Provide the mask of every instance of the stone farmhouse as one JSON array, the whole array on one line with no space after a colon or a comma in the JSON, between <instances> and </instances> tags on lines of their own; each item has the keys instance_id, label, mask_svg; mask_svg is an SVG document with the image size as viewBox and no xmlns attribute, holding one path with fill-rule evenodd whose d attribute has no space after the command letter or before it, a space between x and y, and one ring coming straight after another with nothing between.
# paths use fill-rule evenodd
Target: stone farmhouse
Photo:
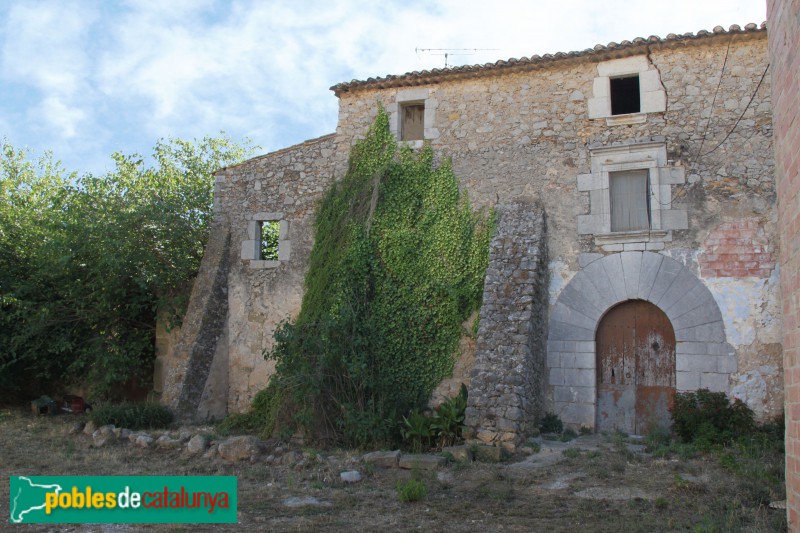
<instances>
[{"instance_id":1,"label":"stone farmhouse","mask_svg":"<svg viewBox=\"0 0 800 533\"><path fill-rule=\"evenodd\" d=\"M513 449L544 412L556 412L568 426L642 433L668 418L667 407L673 392L706 388L742 399L762 418L779 415L783 406L783 366L778 229L766 26L751 24L684 34L634 39L578 51L340 83L331 88L340 101L337 132L220 170L216 175L214 226L181 332L159 335L155 384L163 402L187 418L204 419L246 410L254 394L266 385L274 368L262 358L278 323L298 313L312 243L315 206L328 185L345 174L349 149L371 124L380 104L389 112L398 140L418 148L428 141L439 159L447 156L474 204L495 208L499 222L492 244L477 339L464 342L453 376L435 394L453 394L463 381L469 389L467 421L472 439ZM267 231L278 231L277 255L266 255L260 242Z\"/></svg>"}]
</instances>

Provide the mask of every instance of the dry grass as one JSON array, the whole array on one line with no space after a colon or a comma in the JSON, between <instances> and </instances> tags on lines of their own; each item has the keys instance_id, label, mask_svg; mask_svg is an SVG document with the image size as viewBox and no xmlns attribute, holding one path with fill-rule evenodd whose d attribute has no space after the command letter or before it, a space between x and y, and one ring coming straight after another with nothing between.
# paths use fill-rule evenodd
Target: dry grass
<instances>
[{"instance_id":1,"label":"dry grass","mask_svg":"<svg viewBox=\"0 0 800 533\"><path fill-rule=\"evenodd\" d=\"M89 436L66 434L75 417L37 418L21 411L0 410L0 474L6 479L11 475L234 475L238 477L239 524L230 526L163 525L137 526L15 526L14 531L209 531L213 530L250 531L407 531L633 531L786 531L784 512L771 510L762 504L765 489L773 499L782 499L780 481L766 487L738 476L711 455L689 459L657 459L614 447L610 442L599 451L585 451L560 457L558 464L536 467L524 463L488 464L457 464L433 473L374 469L352 462L353 451L321 452L324 459L311 466L299 468L245 462L232 464L188 456L178 451L142 450L125 444L101 449L91 448ZM397 481L410 479L415 474L426 485L427 497L418 503L400 503L396 489ZM282 502L291 496L312 496L331 505L326 507L288 508ZM364 481L350 486L339 482L339 472L357 467L364 475ZM8 509L8 483L0 483L0 505ZM583 498L575 494L594 495L602 499ZM681 475L689 475L694 481L686 482ZM627 493L630 499L613 499Z\"/></svg>"}]
</instances>

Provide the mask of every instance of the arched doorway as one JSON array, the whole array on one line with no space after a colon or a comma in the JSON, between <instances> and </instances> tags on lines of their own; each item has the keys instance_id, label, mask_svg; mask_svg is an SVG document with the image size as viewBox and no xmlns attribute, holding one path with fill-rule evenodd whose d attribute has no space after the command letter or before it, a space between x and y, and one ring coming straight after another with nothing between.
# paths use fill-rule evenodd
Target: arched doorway
<instances>
[{"instance_id":1,"label":"arched doorway","mask_svg":"<svg viewBox=\"0 0 800 533\"><path fill-rule=\"evenodd\" d=\"M667 315L652 303L642 300L630 300L611 308L601 320L596 331L597 383L597 429L602 432L617 429L630 433L643 434L658 426L666 427L670 425L669 407L675 392L676 378L676 346L674 329Z\"/></svg>"}]
</instances>

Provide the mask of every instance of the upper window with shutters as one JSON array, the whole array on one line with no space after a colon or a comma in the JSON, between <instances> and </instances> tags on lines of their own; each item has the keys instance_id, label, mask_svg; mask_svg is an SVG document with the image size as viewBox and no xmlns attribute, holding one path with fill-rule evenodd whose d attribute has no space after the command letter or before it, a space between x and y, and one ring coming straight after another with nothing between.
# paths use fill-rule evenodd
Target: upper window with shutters
<instances>
[{"instance_id":1,"label":"upper window with shutters","mask_svg":"<svg viewBox=\"0 0 800 533\"><path fill-rule=\"evenodd\" d=\"M578 192L588 192L590 210L588 214L577 215L577 234L594 236L595 244L607 251L638 250L659 250L664 248L664 242L672 240L672 230L688 229L688 219L686 210L672 208L672 187L685 182L684 168L667 160L665 143L629 141L611 146L590 146L591 162L591 173L578 175Z\"/></svg>"},{"instance_id":2,"label":"upper window with shutters","mask_svg":"<svg viewBox=\"0 0 800 533\"><path fill-rule=\"evenodd\" d=\"M432 140L439 137L439 132L435 127L437 101L432 95L433 91L426 88L416 88L397 91L394 102L387 107L390 114L390 126L399 141L414 147L421 147L425 140Z\"/></svg>"}]
</instances>

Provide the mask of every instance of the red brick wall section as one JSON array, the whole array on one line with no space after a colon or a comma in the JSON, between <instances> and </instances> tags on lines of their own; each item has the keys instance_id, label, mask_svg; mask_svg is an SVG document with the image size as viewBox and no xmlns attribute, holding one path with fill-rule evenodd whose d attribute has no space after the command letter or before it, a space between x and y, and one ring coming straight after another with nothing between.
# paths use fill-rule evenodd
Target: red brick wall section
<instances>
[{"instance_id":1,"label":"red brick wall section","mask_svg":"<svg viewBox=\"0 0 800 533\"><path fill-rule=\"evenodd\" d=\"M704 243L705 250L699 257L702 277L754 277L765 278L769 277L774 266L774 260L771 248L764 228L754 219L744 219L737 221L725 222L713 230L706 239Z\"/></svg>"},{"instance_id":2,"label":"red brick wall section","mask_svg":"<svg viewBox=\"0 0 800 533\"><path fill-rule=\"evenodd\" d=\"M800 0L768 0L768 34L771 64L774 140L776 162L776 179L778 202L778 223L780 234L780 256L784 335L784 373L785 391L787 511L790 531L800 532L800 177L798 173L800 165Z\"/></svg>"}]
</instances>

